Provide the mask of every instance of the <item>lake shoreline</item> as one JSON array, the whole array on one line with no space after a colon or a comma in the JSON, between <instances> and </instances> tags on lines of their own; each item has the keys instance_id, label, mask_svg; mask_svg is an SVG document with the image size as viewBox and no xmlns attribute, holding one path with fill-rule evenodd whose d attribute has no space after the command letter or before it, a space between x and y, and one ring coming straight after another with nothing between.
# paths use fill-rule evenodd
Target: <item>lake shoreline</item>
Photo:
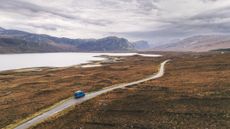
<instances>
[{"instance_id":1,"label":"lake shoreline","mask_svg":"<svg viewBox=\"0 0 230 129\"><path fill-rule=\"evenodd\" d=\"M104 60L98 61L92 61L94 60L87 62L89 63L85 63L74 65L63 67L38 67L24 68L16 69L8 70L0 71L0 73L16 72L35 72L39 71L48 70L52 71L65 69L70 68L92 68L95 64L95 67L99 66L103 66L102 63L113 63L117 61L117 57L109 56L102 56L100 57L105 59Z\"/></svg>"},{"instance_id":2,"label":"lake shoreline","mask_svg":"<svg viewBox=\"0 0 230 129\"><path fill-rule=\"evenodd\" d=\"M79 63L73 64L68 65L70 66L50 66L32 67L18 68L12 69L0 70L0 73L11 72L26 72L30 71L31 72L35 71L50 70L57 70L69 68L74 67L86 68L95 67L99 67L103 66L103 63L113 63L120 60L123 57L137 56L150 57L161 57L161 55L154 54L150 54L132 53L84 53L87 54L94 54L96 55L91 55L91 59L85 60ZM37 55L44 54L57 54L55 53L33 53ZM74 54L83 54L81 53L71 53ZM63 53L66 54L72 54L70 53ZM25 55L27 54L25 53L24 53ZM60 52L59 54L61 54ZM16 56L18 56L17 54Z\"/></svg>"},{"instance_id":3,"label":"lake shoreline","mask_svg":"<svg viewBox=\"0 0 230 129\"><path fill-rule=\"evenodd\" d=\"M67 98L71 97L74 92L78 90L81 90L85 92L91 92L96 91L109 86L122 83L131 82L148 76L157 71L159 63L164 59L160 58L149 58L141 56L129 56L127 57L120 57L121 61L117 60L117 57L111 57L106 60L108 62L104 62L102 67L86 68L75 67L57 68L49 68L35 71L17 72L8 72L0 73L0 100L1 98L0 105L1 112L0 110L1 117L0 128L1 128L13 123L50 106L58 102ZM15 109L17 107L18 112L12 113L11 111ZM116 63L109 63L113 60L116 59Z\"/></svg>"}]
</instances>

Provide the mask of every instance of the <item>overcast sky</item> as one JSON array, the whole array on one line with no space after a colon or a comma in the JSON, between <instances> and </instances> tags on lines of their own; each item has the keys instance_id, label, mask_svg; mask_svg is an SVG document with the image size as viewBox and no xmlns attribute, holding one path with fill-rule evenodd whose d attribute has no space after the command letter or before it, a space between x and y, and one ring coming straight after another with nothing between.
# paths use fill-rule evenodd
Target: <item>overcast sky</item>
<instances>
[{"instance_id":1,"label":"overcast sky","mask_svg":"<svg viewBox=\"0 0 230 129\"><path fill-rule=\"evenodd\" d=\"M156 43L177 38L181 38L192 35L217 33L230 34L230 0L0 0L0 26L7 29L17 29L37 33L41 33L64 37L77 38L99 38L112 35L123 37L125 37L132 41L135 40L147 40Z\"/></svg>"}]
</instances>

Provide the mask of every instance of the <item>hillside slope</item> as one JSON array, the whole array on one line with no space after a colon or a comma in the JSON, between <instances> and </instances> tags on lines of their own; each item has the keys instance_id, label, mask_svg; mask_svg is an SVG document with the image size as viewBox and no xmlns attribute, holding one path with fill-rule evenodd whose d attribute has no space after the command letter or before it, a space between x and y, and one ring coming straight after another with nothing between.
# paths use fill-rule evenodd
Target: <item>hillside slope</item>
<instances>
[{"instance_id":1,"label":"hillside slope","mask_svg":"<svg viewBox=\"0 0 230 129\"><path fill-rule=\"evenodd\" d=\"M26 32L15 30L8 30L1 28L0 29L0 53L16 53L37 52L82 52L103 51L129 51L134 50L134 48L133 44L128 41L127 39L115 37L116 36L110 37L108 37L100 39L78 39L60 38L47 35L39 34L34 34Z\"/></svg>"},{"instance_id":2,"label":"hillside slope","mask_svg":"<svg viewBox=\"0 0 230 129\"><path fill-rule=\"evenodd\" d=\"M146 41L135 41L137 42L133 42L133 44L135 48L135 49L140 50L145 50L150 49L150 46L148 42Z\"/></svg>"},{"instance_id":3,"label":"hillside slope","mask_svg":"<svg viewBox=\"0 0 230 129\"><path fill-rule=\"evenodd\" d=\"M202 36L195 36L188 38L185 39L178 42L164 45L159 46L154 48L154 50L172 51L192 51L199 52L213 50L215 49L230 48L230 36L226 35L204 35Z\"/></svg>"}]
</instances>

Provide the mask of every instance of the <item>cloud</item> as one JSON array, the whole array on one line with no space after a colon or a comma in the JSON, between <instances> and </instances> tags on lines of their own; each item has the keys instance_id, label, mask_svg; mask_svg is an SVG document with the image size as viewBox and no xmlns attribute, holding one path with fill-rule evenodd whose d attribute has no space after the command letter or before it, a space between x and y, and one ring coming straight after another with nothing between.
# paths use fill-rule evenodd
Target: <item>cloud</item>
<instances>
[{"instance_id":1,"label":"cloud","mask_svg":"<svg viewBox=\"0 0 230 129\"><path fill-rule=\"evenodd\" d=\"M207 2L217 2L219 0L202 0L200 1Z\"/></svg>"},{"instance_id":2,"label":"cloud","mask_svg":"<svg viewBox=\"0 0 230 129\"><path fill-rule=\"evenodd\" d=\"M131 39L138 39L137 37L148 40L153 43L169 42L169 41L173 40L187 37L195 35L210 34L230 34L230 6L222 6L224 7L213 8L215 9L206 10L199 12L199 11L190 16L183 15L183 16L171 18L163 18L159 19L159 22L163 23L167 23L166 24L161 26L154 30L150 31L135 31L116 33L111 32L111 34L118 35L122 36L123 35L130 38Z\"/></svg>"},{"instance_id":3,"label":"cloud","mask_svg":"<svg viewBox=\"0 0 230 129\"><path fill-rule=\"evenodd\" d=\"M41 6L31 3L23 1L17 0L11 0L9 1L2 1L0 5L0 10L7 11L15 13L20 13L18 14L24 15L30 17L35 17L41 15L45 15L54 16L66 19L67 20L75 20L84 23L91 24L95 24L100 26L104 26L107 24L111 23L113 21L99 20L95 20L82 18L76 15L65 12L62 11L64 10L61 10L54 8L47 7Z\"/></svg>"},{"instance_id":4,"label":"cloud","mask_svg":"<svg viewBox=\"0 0 230 129\"><path fill-rule=\"evenodd\" d=\"M44 7L34 4L18 0L11 0L9 1L1 1L0 8L3 11L8 11L21 14L21 15L25 15L32 16L35 14L35 15L41 13L47 13L61 17L66 18L76 18L74 17L73 16L61 13L58 13L58 10L53 10L52 8L48 8Z\"/></svg>"},{"instance_id":5,"label":"cloud","mask_svg":"<svg viewBox=\"0 0 230 129\"><path fill-rule=\"evenodd\" d=\"M131 40L147 40L156 43L168 41L178 38L181 38L193 35L207 33L229 33L230 19L230 1L222 0L86 0L82 1L72 0L57 0L53 1L49 0L38 0L34 1L28 0L0 0L0 13L1 17L0 26L10 29L19 29L37 33L43 33L58 36L62 36L74 38L100 38L105 36L114 35L125 37Z\"/></svg>"}]
</instances>

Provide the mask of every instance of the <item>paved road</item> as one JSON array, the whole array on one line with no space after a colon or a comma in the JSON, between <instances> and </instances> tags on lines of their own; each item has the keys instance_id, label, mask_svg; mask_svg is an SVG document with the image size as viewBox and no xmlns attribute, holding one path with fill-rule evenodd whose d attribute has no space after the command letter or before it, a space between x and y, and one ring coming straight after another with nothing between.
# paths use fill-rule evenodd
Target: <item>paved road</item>
<instances>
[{"instance_id":1,"label":"paved road","mask_svg":"<svg viewBox=\"0 0 230 129\"><path fill-rule=\"evenodd\" d=\"M143 79L129 83L126 83L115 85L108 87L105 88L99 91L89 93L84 97L79 99L75 99L73 98L67 101L62 104L57 106L50 110L28 121L22 124L15 128L16 129L26 129L33 125L38 123L52 116L57 113L62 111L70 107L71 106L82 103L86 101L96 97L100 95L116 89L123 88L144 82L149 80L156 79L163 76L164 74L164 68L165 64L170 60L165 60L167 61L162 62L159 70L158 73L152 75Z\"/></svg>"}]
</instances>

